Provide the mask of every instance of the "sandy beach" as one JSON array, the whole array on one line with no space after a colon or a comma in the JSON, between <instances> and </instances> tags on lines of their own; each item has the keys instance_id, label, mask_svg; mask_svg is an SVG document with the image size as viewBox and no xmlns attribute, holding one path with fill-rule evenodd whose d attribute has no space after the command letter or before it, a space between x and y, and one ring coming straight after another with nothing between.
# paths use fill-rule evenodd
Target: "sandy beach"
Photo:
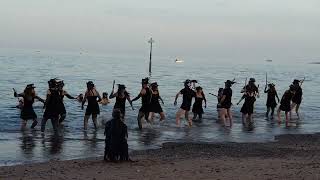
<instances>
[{"instance_id":1,"label":"sandy beach","mask_svg":"<svg viewBox=\"0 0 320 180\"><path fill-rule=\"evenodd\" d=\"M108 162L104 162L101 157L90 159L63 161L52 161L44 163L40 163L7 167L0 167L0 179L88 179L192 179L320 179L320 134L314 134L312 135L284 135L275 137L276 142L264 143L230 143L208 144L170 143L163 144L163 148L157 150L137 151L131 153L131 158L137 162L114 163Z\"/></svg>"}]
</instances>

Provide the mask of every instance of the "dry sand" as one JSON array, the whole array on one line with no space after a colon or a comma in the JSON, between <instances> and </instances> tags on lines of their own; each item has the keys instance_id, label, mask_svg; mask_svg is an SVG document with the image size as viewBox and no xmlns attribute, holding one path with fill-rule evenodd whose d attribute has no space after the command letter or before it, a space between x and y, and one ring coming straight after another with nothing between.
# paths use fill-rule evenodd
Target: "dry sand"
<instances>
[{"instance_id":1,"label":"dry sand","mask_svg":"<svg viewBox=\"0 0 320 180\"><path fill-rule=\"evenodd\" d=\"M101 158L65 161L53 161L45 163L41 163L6 167L0 167L0 179L59 179L98 179L176 179L258 179L320 179L320 133L313 135L285 135L276 137L277 142L267 143L230 143L212 144L168 143L164 144L162 149L154 150L140 151L131 153L131 158L139 161L132 163L105 163Z\"/></svg>"}]
</instances>

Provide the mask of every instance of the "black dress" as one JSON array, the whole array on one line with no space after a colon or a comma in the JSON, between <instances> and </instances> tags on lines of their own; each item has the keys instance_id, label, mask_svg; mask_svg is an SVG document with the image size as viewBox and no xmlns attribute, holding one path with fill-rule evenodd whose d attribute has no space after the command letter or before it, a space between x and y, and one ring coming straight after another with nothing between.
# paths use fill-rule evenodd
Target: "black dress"
<instances>
[{"instance_id":1,"label":"black dress","mask_svg":"<svg viewBox=\"0 0 320 180\"><path fill-rule=\"evenodd\" d=\"M120 97L118 96L120 95L116 96L116 101L114 107L114 109L120 109L120 111L123 117L124 115L125 117L125 106L127 97L126 96L122 97Z\"/></svg>"},{"instance_id":2,"label":"black dress","mask_svg":"<svg viewBox=\"0 0 320 180\"><path fill-rule=\"evenodd\" d=\"M196 96L196 94L192 89L188 88L185 88L181 90L180 93L183 94L183 101L180 107L182 109L186 111L190 111L192 103L192 98Z\"/></svg>"},{"instance_id":3,"label":"black dress","mask_svg":"<svg viewBox=\"0 0 320 180\"><path fill-rule=\"evenodd\" d=\"M232 89L230 88L225 88L223 91L222 96L225 96L225 98L223 102L221 103L220 108L228 109L231 108L232 104Z\"/></svg>"},{"instance_id":4,"label":"black dress","mask_svg":"<svg viewBox=\"0 0 320 180\"><path fill-rule=\"evenodd\" d=\"M149 116L150 108L150 104L151 92L149 88L145 88L146 93L140 97L143 99L141 101L142 105L140 109L139 108L139 112L143 112L146 118Z\"/></svg>"},{"instance_id":5,"label":"black dress","mask_svg":"<svg viewBox=\"0 0 320 180\"><path fill-rule=\"evenodd\" d=\"M240 112L244 114L253 114L254 106L254 102L255 104L256 98L253 96L251 96L245 95L245 101L242 107Z\"/></svg>"},{"instance_id":6,"label":"black dress","mask_svg":"<svg viewBox=\"0 0 320 180\"><path fill-rule=\"evenodd\" d=\"M288 90L287 90L282 97L280 104L280 110L287 112L290 112L291 110L291 101L293 97L293 93L292 93Z\"/></svg>"},{"instance_id":7,"label":"black dress","mask_svg":"<svg viewBox=\"0 0 320 180\"><path fill-rule=\"evenodd\" d=\"M195 100L195 101L193 105L192 112L196 114L203 114L204 112L202 105L203 103L204 98L202 97L197 97L196 95Z\"/></svg>"},{"instance_id":8,"label":"black dress","mask_svg":"<svg viewBox=\"0 0 320 180\"><path fill-rule=\"evenodd\" d=\"M88 101L88 104L85 115L96 115L100 114L100 110L99 105L97 100L98 96L89 96L87 97Z\"/></svg>"},{"instance_id":9,"label":"black dress","mask_svg":"<svg viewBox=\"0 0 320 180\"><path fill-rule=\"evenodd\" d=\"M302 100L302 96L303 92L302 94L302 88L299 86L297 86L296 89L296 91L292 98L292 102L296 104L301 104Z\"/></svg>"},{"instance_id":10,"label":"black dress","mask_svg":"<svg viewBox=\"0 0 320 180\"><path fill-rule=\"evenodd\" d=\"M158 113L162 113L163 111L162 106L161 108L160 101L159 103L160 98L159 94L152 94L150 106L150 112Z\"/></svg>"},{"instance_id":11,"label":"black dress","mask_svg":"<svg viewBox=\"0 0 320 180\"><path fill-rule=\"evenodd\" d=\"M55 119L59 117L61 110L60 108L61 100L60 92L56 90L48 90L49 97L47 99L46 104L46 108L43 116L44 116L45 119Z\"/></svg>"},{"instance_id":12,"label":"black dress","mask_svg":"<svg viewBox=\"0 0 320 180\"><path fill-rule=\"evenodd\" d=\"M33 108L34 98L34 97L29 96L31 97L24 95L26 94L21 94L20 97L23 97L24 101L24 104L21 111L20 118L24 120L35 119L37 118L37 116Z\"/></svg>"},{"instance_id":13,"label":"black dress","mask_svg":"<svg viewBox=\"0 0 320 180\"><path fill-rule=\"evenodd\" d=\"M276 97L277 94L276 91L270 91L270 89L266 91L267 93L267 101L266 105L269 109L269 107L271 108L275 108L277 106Z\"/></svg>"}]
</instances>

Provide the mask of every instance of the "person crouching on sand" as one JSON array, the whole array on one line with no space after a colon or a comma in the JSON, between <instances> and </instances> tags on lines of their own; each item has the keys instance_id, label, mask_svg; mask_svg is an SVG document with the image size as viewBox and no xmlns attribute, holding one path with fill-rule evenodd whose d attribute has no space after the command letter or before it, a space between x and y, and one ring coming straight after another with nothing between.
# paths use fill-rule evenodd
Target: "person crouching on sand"
<instances>
[{"instance_id":1,"label":"person crouching on sand","mask_svg":"<svg viewBox=\"0 0 320 180\"><path fill-rule=\"evenodd\" d=\"M178 96L182 94L183 96L183 101L181 105L179 110L177 111L176 116L176 122L177 126L180 126L180 119L183 114L185 115L185 118L188 122L190 128L192 125L192 121L193 120L189 119L189 112L191 107L192 101L192 97L193 99L196 95L195 91L194 91L190 88L191 82L188 78L184 83L184 89L180 90L177 94L175 98L174 104L176 107L177 103Z\"/></svg>"},{"instance_id":2,"label":"person crouching on sand","mask_svg":"<svg viewBox=\"0 0 320 180\"><path fill-rule=\"evenodd\" d=\"M128 153L128 147L127 140L128 136L127 127L122 120L121 110L119 109L114 109L112 115L113 116L112 120L108 121L105 126L105 145L104 160L107 161L117 162L118 161L130 161Z\"/></svg>"}]
</instances>

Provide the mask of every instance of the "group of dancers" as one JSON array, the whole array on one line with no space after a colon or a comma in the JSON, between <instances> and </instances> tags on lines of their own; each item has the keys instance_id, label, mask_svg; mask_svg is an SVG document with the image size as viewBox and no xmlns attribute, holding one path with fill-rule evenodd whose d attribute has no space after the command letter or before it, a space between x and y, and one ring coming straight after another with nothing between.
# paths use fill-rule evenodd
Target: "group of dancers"
<instances>
[{"instance_id":1,"label":"group of dancers","mask_svg":"<svg viewBox=\"0 0 320 180\"><path fill-rule=\"evenodd\" d=\"M99 104L105 105L110 103L110 99L115 98L114 110L120 113L120 117L124 122L126 103L128 101L134 111L133 102L141 98L141 106L137 118L139 129L142 129L143 121L152 122L157 112L160 116L160 121L165 120L165 114L161 106L164 102L160 95L157 82L150 83L148 78L144 78L141 82L142 87L138 95L131 100L130 95L126 90L126 86L122 84L118 84L118 91L114 91L115 82L114 80L112 90L108 98L108 93L104 92L102 98L92 81L87 82L87 88L86 92L75 97L70 95L64 88L64 81L57 79L52 79L48 81L48 88L45 100L36 95L34 84L28 84L23 93L18 94L14 88L14 96L21 98L20 103L18 106L21 110L21 129L24 130L27 124L27 120L34 120L30 128L35 128L38 123L36 114L33 108L33 104L37 99L44 104L45 109L41 123L41 131L44 132L46 128L46 123L50 118L54 132L58 132L60 123L61 125L66 117L66 109L64 105L64 97L76 100L82 104L82 110L87 102L87 107L85 113L83 126L85 130L88 128L88 121L91 115L94 128L98 128L97 117L100 113L100 109ZM182 94L182 103L176 114L176 125L180 126L180 118L184 115L190 127L193 121L201 121L204 112L203 107L207 108L207 102L205 94L201 86L197 86L198 81L187 79L184 83L184 88L177 93L175 98L174 105L177 105L177 100ZM267 95L267 100L266 104L267 108L266 116L273 116L278 103L280 103L277 113L279 124L281 121L281 111L285 112L287 124L291 115L291 110L295 109L299 118L299 109L302 99L302 84L304 80L297 80L296 78L285 92L280 100L274 83L266 83L264 91ZM233 126L231 106L232 108L232 85L236 83L235 80L226 80L224 88L219 88L218 94L208 93L217 97L217 107L219 119L224 126ZM243 95L237 105L244 101L241 109L242 117L242 123L245 125L251 125L253 121L254 106L256 99L260 97L259 86L256 86L254 78L250 78L248 84L246 83L241 92ZM193 118L189 118L189 113L191 109L193 113ZM193 98L195 103L192 104Z\"/></svg>"}]
</instances>

